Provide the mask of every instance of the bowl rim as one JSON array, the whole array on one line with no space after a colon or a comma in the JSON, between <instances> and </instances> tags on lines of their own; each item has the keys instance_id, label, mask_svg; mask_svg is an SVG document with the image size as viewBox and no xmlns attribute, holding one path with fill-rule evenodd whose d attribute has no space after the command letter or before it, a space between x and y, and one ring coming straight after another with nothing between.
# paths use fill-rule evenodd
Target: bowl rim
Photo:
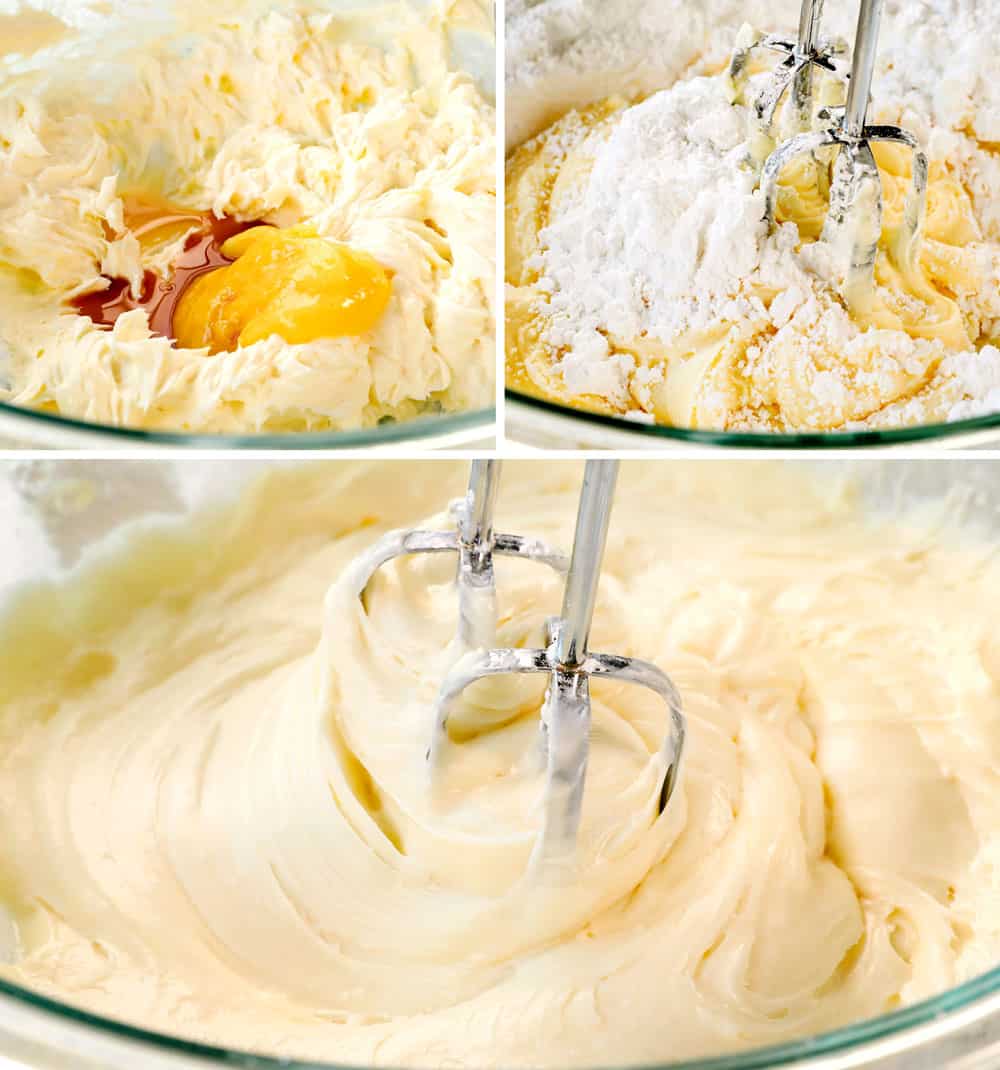
<instances>
[{"instance_id":1,"label":"bowl rim","mask_svg":"<svg viewBox=\"0 0 1000 1070\"><path fill-rule=\"evenodd\" d=\"M618 1070L765 1070L794 1065L801 1060L857 1053L860 1045L901 1038L903 1034L931 1027L935 1033L949 1034L967 1024L947 1017L953 1012L980 1008L976 1021L992 1011L1000 1015L1000 965L944 992L903 1008L810 1037L726 1055L677 1062L637 1064ZM114 1040L134 1041L156 1048L162 1054L197 1058L213 1063L258 1070L371 1070L355 1064L300 1060L286 1056L271 1056L190 1040L134 1025L85 1010L0 978L0 996L76 1025L93 1028Z\"/></svg>"},{"instance_id":2,"label":"bowl rim","mask_svg":"<svg viewBox=\"0 0 1000 1070\"><path fill-rule=\"evenodd\" d=\"M647 423L570 407L514 390L507 386L505 396L508 403L533 409L552 416L575 420L592 427L646 439L645 446L662 439L694 446L722 447L727 449L820 450L927 444L1000 428L1000 412L954 422L916 425L902 428L828 432L797 432L791 433L699 430Z\"/></svg>"},{"instance_id":3,"label":"bowl rim","mask_svg":"<svg viewBox=\"0 0 1000 1070\"><path fill-rule=\"evenodd\" d=\"M373 428L342 431L226 434L177 431L157 431L87 421L0 401L0 434L4 433L6 420L50 432L95 437L99 435L113 438L124 448L144 446L183 447L205 450L221 449L246 450L345 450L408 443L418 445L421 439L466 431L496 429L496 407L417 417L411 420L385 423ZM81 437L80 449L87 448ZM26 443L27 448L34 448L34 443Z\"/></svg>"}]
</instances>

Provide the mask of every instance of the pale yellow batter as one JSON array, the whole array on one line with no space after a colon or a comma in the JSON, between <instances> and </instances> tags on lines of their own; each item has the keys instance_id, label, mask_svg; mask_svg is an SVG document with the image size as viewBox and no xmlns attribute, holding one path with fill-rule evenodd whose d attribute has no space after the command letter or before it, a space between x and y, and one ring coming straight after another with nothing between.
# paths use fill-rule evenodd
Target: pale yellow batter
<instances>
[{"instance_id":1,"label":"pale yellow batter","mask_svg":"<svg viewBox=\"0 0 1000 1070\"><path fill-rule=\"evenodd\" d=\"M357 595L365 551L384 527L413 524L463 490L463 464L413 463L316 466L270 474L233 508L140 529L84 560L72 574L22 592L0 616L0 898L16 924L16 951L4 978L112 1017L215 1043L356 1064L459 1066L619 1065L733 1051L814 1033L930 995L996 963L1000 949L998 838L1000 819L1000 651L992 626L1000 579L993 547L933 516L865 522L846 488L773 466L626 464L614 516L592 645L654 660L678 682L690 722L682 780L665 815L654 820L638 774L664 733L662 705L641 689L595 685L595 727L577 874L563 887L524 880L542 783L531 770L541 690L493 691L456 721L446 784L432 795L423 756L457 611L449 560L412 559L381 570L364 607ZM507 466L500 526L569 544L581 471L576 464ZM504 562L499 569L500 641L534 643L560 599L559 580L538 565Z\"/></svg>"}]
</instances>

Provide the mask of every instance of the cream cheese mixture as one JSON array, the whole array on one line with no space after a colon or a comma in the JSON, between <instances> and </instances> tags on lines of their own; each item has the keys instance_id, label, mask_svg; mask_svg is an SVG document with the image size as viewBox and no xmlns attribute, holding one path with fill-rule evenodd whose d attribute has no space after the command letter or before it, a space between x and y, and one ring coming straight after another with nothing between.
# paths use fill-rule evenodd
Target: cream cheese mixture
<instances>
[{"instance_id":1,"label":"cream cheese mixture","mask_svg":"<svg viewBox=\"0 0 1000 1070\"><path fill-rule=\"evenodd\" d=\"M912 171L909 151L875 145L886 205L874 292L863 308L845 306L836 257L820 237L829 199L804 157L783 171L775 231L769 234L758 177L747 164L752 98L768 76L769 61L761 57L747 94L737 94L726 72L729 56L750 30L795 31L799 3L675 0L650 10L623 0L610 4L545 0L529 7L514 4L509 23L508 108L511 148L507 178L507 378L515 389L581 408L679 427L733 431L840 431L947 422L1000 410L1000 112L989 33L999 14L994 0L915 0L886 11L869 122L898 123L918 137L931 162L926 221L916 261L903 263L894 244ZM857 4L827 9L823 30L853 41ZM836 101L830 85L817 76L817 94Z\"/></svg>"},{"instance_id":2,"label":"cream cheese mixture","mask_svg":"<svg viewBox=\"0 0 1000 1070\"><path fill-rule=\"evenodd\" d=\"M442 1L420 9L394 4L331 12L319 4L204 4L183 0L165 5L118 4L120 18L103 17L88 4L50 14L26 9L5 19L13 43L0 71L0 399L87 421L152 429L215 432L334 430L373 426L385 419L488 407L494 400L495 182L494 112L471 78L456 65L458 40L489 40L490 24L483 4ZM146 277L170 281L192 231L182 225L141 238L128 212L131 201L154 196L186 210L279 227L282 245L243 245L229 254L240 259L216 289L214 312L205 305L174 338L154 329L145 308L131 308L106 330L71 304L119 283L138 299ZM291 322L305 306L359 308L358 262L379 287L368 311L345 322ZM241 322L217 323L235 311ZM250 314L261 318L240 334ZM249 308L236 309L234 292Z\"/></svg>"},{"instance_id":3,"label":"cream cheese mixture","mask_svg":"<svg viewBox=\"0 0 1000 1070\"><path fill-rule=\"evenodd\" d=\"M365 552L387 526L449 523L441 509L464 489L464 465L413 463L299 467L268 473L231 506L126 530L60 577L19 591L0 614L0 900L15 923L14 956L0 970L5 979L110 1017L217 1044L354 1064L487 1067L620 1065L730 1052L819 1032L929 996L996 964L1000 953L1000 649L992 623L1000 585L995 543L960 527L955 501L931 512L865 519L849 480L814 481L787 467L708 464L624 466L591 645L652 659L677 681L690 724L681 783L661 818L641 791L639 773L665 731L662 704L640 688L596 684L592 751L577 866L560 884L525 877L542 784L533 758L542 685L520 683L474 694L453 725L446 782L433 792L425 763L435 693L449 662L457 612L452 561L417 557L382 568L362 603ZM499 510L500 528L570 543L580 466L508 465ZM561 598L559 579L536 564L499 563L500 642L535 645Z\"/></svg>"}]
</instances>

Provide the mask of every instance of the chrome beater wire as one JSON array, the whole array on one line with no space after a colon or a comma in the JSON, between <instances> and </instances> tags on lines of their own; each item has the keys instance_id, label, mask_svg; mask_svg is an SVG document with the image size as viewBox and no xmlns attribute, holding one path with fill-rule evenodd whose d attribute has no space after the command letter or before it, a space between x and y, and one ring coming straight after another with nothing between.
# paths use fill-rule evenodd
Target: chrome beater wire
<instances>
[{"instance_id":1,"label":"chrome beater wire","mask_svg":"<svg viewBox=\"0 0 1000 1070\"><path fill-rule=\"evenodd\" d=\"M773 146L773 127L779 106L791 88L791 128L793 133L812 131L814 120L814 75L817 69L838 80L845 81L846 77L836 62L837 58L847 52L844 41L821 38L820 33L824 0L803 0L797 38L793 40L779 35L755 35L736 49L728 70L733 102L741 102L750 76L750 65L755 53L762 50L776 52L783 55L765 87L753 100L752 107L756 136L752 138L750 157L754 167L759 171Z\"/></svg>"},{"instance_id":2,"label":"chrome beater wire","mask_svg":"<svg viewBox=\"0 0 1000 1070\"><path fill-rule=\"evenodd\" d=\"M591 653L588 645L618 472L618 461L587 461L579 505L574 542L560 617L549 620L545 649L510 648L473 651L459 660L441 687L428 757L433 775L448 743L448 718L462 692L476 681L499 675L533 673L550 676L541 714L541 735L546 764L542 827L531 858L534 867L566 862L574 852L580 821L589 750L591 719L590 681L593 677L625 681L649 688L664 700L668 713L668 731L654 760L663 767L657 813L663 813L676 785L685 736L685 722L678 691L668 676L649 662L611 654Z\"/></svg>"},{"instance_id":3,"label":"chrome beater wire","mask_svg":"<svg viewBox=\"0 0 1000 1070\"><path fill-rule=\"evenodd\" d=\"M537 561L563 574L568 566L566 557L540 540L494 532L494 515L501 473L501 462L497 460L477 460L472 462L466 496L451 507L458 523L454 531L410 529L389 532L373 546L369 573L361 589L362 600L375 572L395 557L424 553L456 553L458 557L457 582L459 605L458 638L462 646L470 650L494 646L496 639L496 616L494 555L516 557Z\"/></svg>"}]
</instances>

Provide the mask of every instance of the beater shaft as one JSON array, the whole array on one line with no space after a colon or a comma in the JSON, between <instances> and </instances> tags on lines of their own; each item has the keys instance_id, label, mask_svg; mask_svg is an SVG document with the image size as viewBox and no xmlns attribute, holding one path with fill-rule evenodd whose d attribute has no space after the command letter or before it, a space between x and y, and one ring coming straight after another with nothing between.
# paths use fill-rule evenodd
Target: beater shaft
<instances>
[{"instance_id":1,"label":"beater shaft","mask_svg":"<svg viewBox=\"0 0 1000 1070\"><path fill-rule=\"evenodd\" d=\"M864 137L872 83L877 55L880 23L884 0L861 0L847 104L843 124L844 136L852 140L859 140Z\"/></svg>"},{"instance_id":2,"label":"beater shaft","mask_svg":"<svg viewBox=\"0 0 1000 1070\"><path fill-rule=\"evenodd\" d=\"M804 0L800 13L800 20L798 34L798 60L809 59L796 70L792 86L792 98L798 131L804 131L811 128L813 111L813 66L812 58L817 55L824 0Z\"/></svg>"},{"instance_id":3,"label":"beater shaft","mask_svg":"<svg viewBox=\"0 0 1000 1070\"><path fill-rule=\"evenodd\" d=\"M618 461L596 461L587 463L582 487L572 553L565 589L556 654L557 660L563 667L578 666L586 655L592 619L595 606L602 561L604 554L619 466Z\"/></svg>"},{"instance_id":4,"label":"beater shaft","mask_svg":"<svg viewBox=\"0 0 1000 1070\"><path fill-rule=\"evenodd\" d=\"M798 34L799 51L803 54L808 54L816 51L819 41L819 37L824 4L824 0L808 0L800 10L800 18Z\"/></svg>"},{"instance_id":5,"label":"beater shaft","mask_svg":"<svg viewBox=\"0 0 1000 1070\"><path fill-rule=\"evenodd\" d=\"M588 759L591 716L589 671L580 671L587 661L589 640L619 469L619 461L587 461L580 497L573 547L559 622L550 626L552 654L551 677L541 713L542 742L547 761L545 798L543 804L544 819L538 847L538 857L551 861L568 857L574 849L579 824Z\"/></svg>"},{"instance_id":6,"label":"beater shaft","mask_svg":"<svg viewBox=\"0 0 1000 1070\"><path fill-rule=\"evenodd\" d=\"M496 606L493 561L494 536L493 523L502 463L496 460L474 460L471 466L469 488L465 501L458 506L459 563L458 568L459 615L458 638L465 648L484 648L494 645L496 640Z\"/></svg>"},{"instance_id":7,"label":"beater shaft","mask_svg":"<svg viewBox=\"0 0 1000 1070\"><path fill-rule=\"evenodd\" d=\"M459 518L459 534L462 545L469 548L471 554L482 557L493 541L493 521L500 480L502 462L495 460L474 460L471 465L468 494Z\"/></svg>"}]
</instances>

